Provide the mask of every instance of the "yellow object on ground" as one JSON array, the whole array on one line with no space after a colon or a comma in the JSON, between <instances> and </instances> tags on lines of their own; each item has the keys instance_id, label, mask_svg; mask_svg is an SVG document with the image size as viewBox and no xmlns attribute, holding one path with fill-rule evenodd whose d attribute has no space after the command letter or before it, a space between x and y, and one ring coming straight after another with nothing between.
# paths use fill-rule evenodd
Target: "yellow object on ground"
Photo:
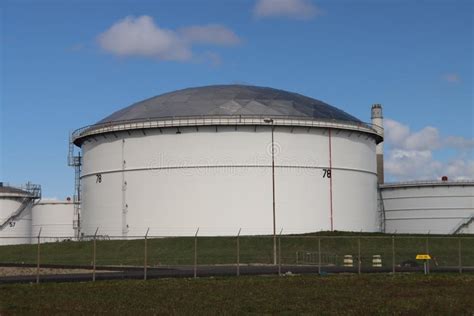
<instances>
[{"instance_id":1,"label":"yellow object on ground","mask_svg":"<svg viewBox=\"0 0 474 316\"><path fill-rule=\"evenodd\" d=\"M417 254L416 259L417 260L430 260L431 258L429 254Z\"/></svg>"}]
</instances>

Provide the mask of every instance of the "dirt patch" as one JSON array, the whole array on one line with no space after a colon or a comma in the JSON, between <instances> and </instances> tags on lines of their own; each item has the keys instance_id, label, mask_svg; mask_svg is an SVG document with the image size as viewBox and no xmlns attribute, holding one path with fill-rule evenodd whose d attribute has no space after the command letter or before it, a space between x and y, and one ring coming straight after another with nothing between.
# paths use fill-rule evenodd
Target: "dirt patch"
<instances>
[{"instance_id":1,"label":"dirt patch","mask_svg":"<svg viewBox=\"0 0 474 316\"><path fill-rule=\"evenodd\" d=\"M0 277L11 276L19 276L32 275L36 275L37 271L35 267L0 267ZM70 274L92 273L92 270L86 269L69 269L47 268L40 268L40 275L47 275ZM96 273L109 272L107 271L101 271Z\"/></svg>"}]
</instances>

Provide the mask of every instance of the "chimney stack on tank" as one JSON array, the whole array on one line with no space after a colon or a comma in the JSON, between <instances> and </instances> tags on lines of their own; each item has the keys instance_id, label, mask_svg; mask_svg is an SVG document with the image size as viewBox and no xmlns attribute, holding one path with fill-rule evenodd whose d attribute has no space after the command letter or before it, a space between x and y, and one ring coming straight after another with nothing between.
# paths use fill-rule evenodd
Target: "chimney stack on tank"
<instances>
[{"instance_id":1,"label":"chimney stack on tank","mask_svg":"<svg viewBox=\"0 0 474 316\"><path fill-rule=\"evenodd\" d=\"M376 156L377 166L378 184L384 184L384 177L383 154L383 142L376 145ZM372 124L376 126L374 128L383 130L383 123L382 104L373 104L371 110L371 116Z\"/></svg>"}]
</instances>

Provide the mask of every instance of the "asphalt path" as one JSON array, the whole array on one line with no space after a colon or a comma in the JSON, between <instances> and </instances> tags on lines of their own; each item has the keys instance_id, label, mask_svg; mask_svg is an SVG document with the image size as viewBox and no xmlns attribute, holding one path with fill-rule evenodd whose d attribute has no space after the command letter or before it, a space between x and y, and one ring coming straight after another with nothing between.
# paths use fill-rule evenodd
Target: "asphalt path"
<instances>
[{"instance_id":1,"label":"asphalt path","mask_svg":"<svg viewBox=\"0 0 474 316\"><path fill-rule=\"evenodd\" d=\"M310 265L282 265L279 269L278 265L241 265L239 268L240 275L278 275L279 273L283 275L302 274L319 274L324 275L336 273L358 273L358 267L349 268L345 267L323 266L319 271L318 266ZM127 267L101 266L96 269L95 280L104 280L144 279L144 267ZM187 278L194 277L194 266L168 266L166 267L148 267L147 272L147 279L172 278ZM237 269L236 265L198 265L196 271L196 277L206 277L237 276ZM92 281L92 269L90 273L81 273L40 275L40 282L81 282ZM17 275L0 277L0 284L25 283L36 283L36 275ZM431 267L430 272L435 273L444 272L459 273L459 267ZM91 269L91 266L47 265L43 265L42 268L75 269ZM391 268L365 268L361 268L361 273L388 273L393 272ZM423 273L423 267L396 267L396 272L402 272ZM34 265L24 265L0 264L0 266L17 267L37 267ZM474 267L463 267L462 272L474 272Z\"/></svg>"}]
</instances>

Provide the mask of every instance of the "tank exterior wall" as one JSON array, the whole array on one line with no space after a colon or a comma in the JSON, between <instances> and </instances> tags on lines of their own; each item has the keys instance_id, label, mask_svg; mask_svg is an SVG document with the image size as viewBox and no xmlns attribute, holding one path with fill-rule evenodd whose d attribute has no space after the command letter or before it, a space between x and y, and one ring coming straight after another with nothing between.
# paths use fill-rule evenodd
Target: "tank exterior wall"
<instances>
[{"instance_id":1,"label":"tank exterior wall","mask_svg":"<svg viewBox=\"0 0 474 316\"><path fill-rule=\"evenodd\" d=\"M390 187L382 188L381 192L384 205L386 219L385 224L386 232L389 233L451 234L463 223L467 223L474 214L474 185L444 185L424 186L410 186ZM474 224L472 221L468 226L464 225L459 232L466 233L474 233Z\"/></svg>"},{"instance_id":2,"label":"tank exterior wall","mask_svg":"<svg viewBox=\"0 0 474 316\"><path fill-rule=\"evenodd\" d=\"M224 127L205 127L138 131L101 135L91 138L82 145L83 156L81 226L82 234L92 235L98 226L100 235L127 236L143 236L149 227L150 235L173 236L193 235L199 226L199 235L235 235L242 227L242 234L273 234L272 185L272 157L271 126L255 126ZM375 139L365 134L351 131L333 130L329 138L329 129L274 127L276 224L278 233L282 228L285 233L304 233L331 229L331 203L334 230L377 231ZM330 164L332 179L327 175ZM328 150L331 138L331 156Z\"/></svg>"},{"instance_id":3,"label":"tank exterior wall","mask_svg":"<svg viewBox=\"0 0 474 316\"><path fill-rule=\"evenodd\" d=\"M20 216L6 224L2 230L0 230L0 245L25 244L31 243L31 228L32 216L31 207L27 207L21 214ZM22 206L22 197L15 198L13 197L0 197L0 223L4 223L10 216Z\"/></svg>"},{"instance_id":4,"label":"tank exterior wall","mask_svg":"<svg viewBox=\"0 0 474 316\"><path fill-rule=\"evenodd\" d=\"M33 237L38 235L40 228L42 237L47 238L46 241L58 241L72 239L74 236L73 222L74 218L74 204L72 201L42 200L32 208L32 235Z\"/></svg>"}]
</instances>

